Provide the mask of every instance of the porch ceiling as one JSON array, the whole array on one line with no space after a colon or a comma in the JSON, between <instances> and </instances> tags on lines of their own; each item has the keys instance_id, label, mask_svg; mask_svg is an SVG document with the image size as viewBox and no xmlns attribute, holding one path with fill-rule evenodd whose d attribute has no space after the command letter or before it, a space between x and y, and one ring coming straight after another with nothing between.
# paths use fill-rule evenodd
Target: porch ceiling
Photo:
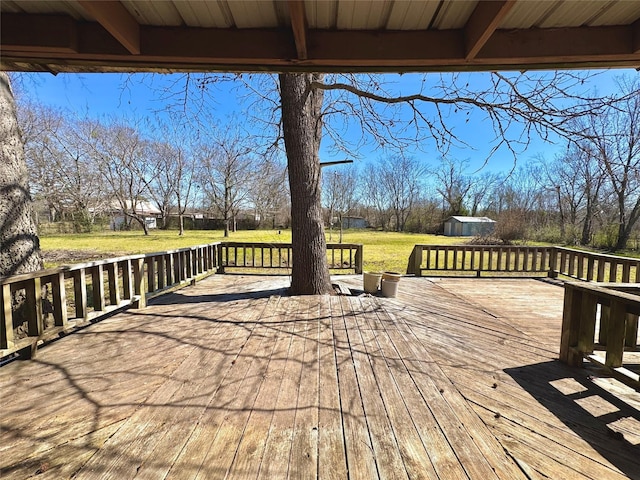
<instances>
[{"instance_id":1,"label":"porch ceiling","mask_svg":"<svg viewBox=\"0 0 640 480\"><path fill-rule=\"evenodd\" d=\"M559 1L352 0L291 1L263 0L203 2L194 0L154 1L130 0L101 2L78 0L56 1L20 1L4 0L0 3L1 23L1 53L0 68L5 70L62 72L151 71L442 71L603 67L640 67L640 1L579 0Z\"/></svg>"}]
</instances>

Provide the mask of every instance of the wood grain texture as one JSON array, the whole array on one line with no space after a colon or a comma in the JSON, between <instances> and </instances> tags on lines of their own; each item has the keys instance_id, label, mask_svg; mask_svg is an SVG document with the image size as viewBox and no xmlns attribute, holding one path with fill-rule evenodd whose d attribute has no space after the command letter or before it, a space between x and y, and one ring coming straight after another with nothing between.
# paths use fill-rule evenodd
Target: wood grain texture
<instances>
[{"instance_id":1,"label":"wood grain texture","mask_svg":"<svg viewBox=\"0 0 640 480\"><path fill-rule=\"evenodd\" d=\"M0 473L1 479L46 478L242 479L319 478L523 479L528 478L609 479L640 478L638 435L634 430L640 420L640 395L595 370L575 369L558 362L564 289L541 281L517 279L401 278L397 299L362 296L286 296L287 277L216 275L185 289L152 300L146 309L121 312L41 348L36 360L10 363L0 368L1 417ZM342 282L356 292L362 288L362 276L340 276Z\"/></svg>"}]
</instances>

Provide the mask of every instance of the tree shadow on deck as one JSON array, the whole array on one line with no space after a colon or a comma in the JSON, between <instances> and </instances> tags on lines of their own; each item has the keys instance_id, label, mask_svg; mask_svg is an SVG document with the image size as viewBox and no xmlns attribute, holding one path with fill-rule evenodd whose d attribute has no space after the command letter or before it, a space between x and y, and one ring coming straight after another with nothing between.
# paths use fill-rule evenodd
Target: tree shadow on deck
<instances>
[{"instance_id":1,"label":"tree shadow on deck","mask_svg":"<svg viewBox=\"0 0 640 480\"><path fill-rule=\"evenodd\" d=\"M634 435L623 434L614 424L620 421L629 421L636 425L640 425L640 410L625 401L594 382L600 375L607 376L600 371L596 371L592 368L573 368L556 361L552 361L503 370L510 376L539 403L547 409L575 433L622 472L630 478L640 479L640 443L637 443L638 432Z\"/></svg>"},{"instance_id":2,"label":"tree shadow on deck","mask_svg":"<svg viewBox=\"0 0 640 480\"><path fill-rule=\"evenodd\" d=\"M263 290L214 294L198 295L187 295L180 292L176 292L155 298L149 301L149 305L173 305L186 304L205 303L212 302L221 303L233 301L267 298L274 296L289 296L289 289L288 288L275 288Z\"/></svg>"}]
</instances>

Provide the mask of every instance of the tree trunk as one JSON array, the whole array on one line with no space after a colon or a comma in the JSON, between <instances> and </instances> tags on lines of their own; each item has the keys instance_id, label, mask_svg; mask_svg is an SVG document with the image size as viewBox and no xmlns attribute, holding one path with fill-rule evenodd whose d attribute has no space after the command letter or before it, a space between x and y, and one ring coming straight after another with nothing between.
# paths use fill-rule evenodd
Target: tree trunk
<instances>
[{"instance_id":1,"label":"tree trunk","mask_svg":"<svg viewBox=\"0 0 640 480\"><path fill-rule=\"evenodd\" d=\"M322 90L312 90L309 86L312 81L323 81L323 74L280 74L281 103L283 130L288 163L288 170L291 200L292 256L293 263L292 270L291 293L304 295L323 294L332 292L326 252L326 242L322 218L321 197L321 170L319 158L319 150L322 133L322 120L321 113L323 94Z\"/></svg>"},{"instance_id":2,"label":"tree trunk","mask_svg":"<svg viewBox=\"0 0 640 480\"><path fill-rule=\"evenodd\" d=\"M28 173L24 153L24 147L18 127L14 100L7 73L0 72L0 150L1 154L0 169L0 277L39 270L43 267L36 228L31 215L31 200L28 184Z\"/></svg>"}]
</instances>

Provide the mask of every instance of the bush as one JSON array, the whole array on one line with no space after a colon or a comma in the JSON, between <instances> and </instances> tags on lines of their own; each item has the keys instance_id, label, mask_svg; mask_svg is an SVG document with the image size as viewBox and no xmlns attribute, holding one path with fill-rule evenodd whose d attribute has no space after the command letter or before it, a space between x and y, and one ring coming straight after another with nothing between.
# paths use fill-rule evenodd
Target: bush
<instances>
[{"instance_id":1,"label":"bush","mask_svg":"<svg viewBox=\"0 0 640 480\"><path fill-rule=\"evenodd\" d=\"M470 245L498 245L496 246L505 245L512 245L512 241L506 240L489 235L490 236L476 236L471 239L466 243Z\"/></svg>"},{"instance_id":2,"label":"bush","mask_svg":"<svg viewBox=\"0 0 640 480\"><path fill-rule=\"evenodd\" d=\"M526 240L527 226L525 216L522 212L516 211L508 211L500 214L497 221L494 233L495 237L505 242L512 242L519 239Z\"/></svg>"}]
</instances>

